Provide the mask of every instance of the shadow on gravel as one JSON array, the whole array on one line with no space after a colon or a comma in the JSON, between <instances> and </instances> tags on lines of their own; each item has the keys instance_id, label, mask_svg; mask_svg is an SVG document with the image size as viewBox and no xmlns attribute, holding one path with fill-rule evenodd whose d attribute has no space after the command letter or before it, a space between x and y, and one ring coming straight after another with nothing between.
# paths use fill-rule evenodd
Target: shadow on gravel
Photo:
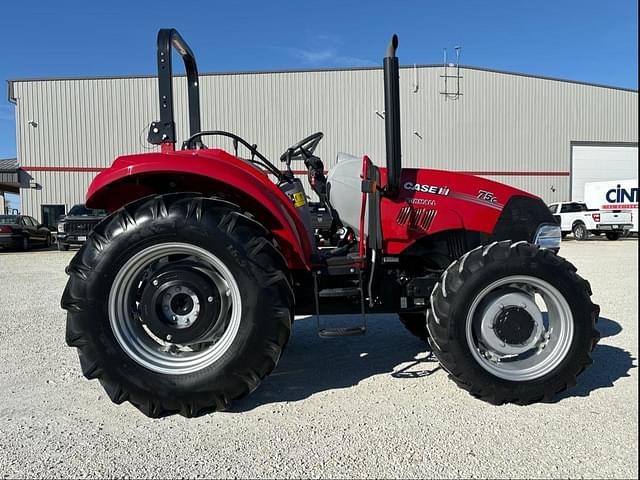
<instances>
[{"instance_id":1,"label":"shadow on gravel","mask_svg":"<svg viewBox=\"0 0 640 480\"><path fill-rule=\"evenodd\" d=\"M428 345L407 332L395 315L370 315L368 319L368 332L365 336L324 339L317 336L315 317L295 321L293 328L293 335L275 371L250 396L235 402L228 412L235 413L246 411L268 403L301 400L322 391L346 388L356 385L362 380L377 374L389 374L396 379L427 377L439 369L439 364L429 350ZM359 316L350 316L348 320L354 324L360 321ZM323 322L332 322L332 317L322 317Z\"/></svg>"},{"instance_id":2,"label":"shadow on gravel","mask_svg":"<svg viewBox=\"0 0 640 480\"><path fill-rule=\"evenodd\" d=\"M596 326L600 333L602 338L614 336L618 334L622 331L622 327L619 323L604 317L599 317L598 322Z\"/></svg>"},{"instance_id":3,"label":"shadow on gravel","mask_svg":"<svg viewBox=\"0 0 640 480\"><path fill-rule=\"evenodd\" d=\"M248 397L234 403L228 413L238 413L251 410L262 405L278 402L293 402L307 398L318 392L352 387L367 378L379 374L387 374L396 379L428 377L441 368L425 343L414 337L404 329L395 315L371 315L369 319L369 330L366 336L323 339L316 335L315 317L295 321L292 338L276 370ZM578 379L578 385L556 396L552 404L573 396L586 397L595 390L612 387L618 379L627 376L630 369L635 368L634 359L629 352L617 347L598 344L592 353L593 363ZM603 338L614 336L622 331L620 324L608 318L600 317L597 326ZM359 317L349 317L353 323L358 322ZM322 321L331 321L329 316Z\"/></svg>"},{"instance_id":4,"label":"shadow on gravel","mask_svg":"<svg viewBox=\"0 0 640 480\"><path fill-rule=\"evenodd\" d=\"M613 387L615 382L622 377L628 377L630 369L637 368L634 364L635 358L627 351L614 346L597 344L592 353L593 364L578 377L578 384L557 396L553 402L560 401L565 398L576 396L587 397L592 392L599 389ZM622 326L617 322L607 318L600 317L597 324L602 339L619 334L622 330Z\"/></svg>"}]
</instances>

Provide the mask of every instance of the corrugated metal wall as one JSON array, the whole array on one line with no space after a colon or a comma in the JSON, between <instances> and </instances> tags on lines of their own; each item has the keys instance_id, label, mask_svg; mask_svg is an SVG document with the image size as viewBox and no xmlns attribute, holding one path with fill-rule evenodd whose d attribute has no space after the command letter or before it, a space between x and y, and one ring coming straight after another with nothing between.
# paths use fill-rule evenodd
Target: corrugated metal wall
<instances>
[{"instance_id":1,"label":"corrugated metal wall","mask_svg":"<svg viewBox=\"0 0 640 480\"><path fill-rule=\"evenodd\" d=\"M638 142L638 97L637 92L462 67L461 99L454 101L443 98L442 67L402 68L400 77L404 165L478 172L537 194L549 201L569 199L570 141L613 141ZM119 78L28 81L14 81L12 86L16 102L18 160L42 189L22 189L22 210L39 218L41 204L73 204L81 201L94 171L59 171L60 167L89 170L107 166L118 155L154 149L146 141L148 123L158 118L156 78ZM201 75L202 128L230 130L257 144L262 152L275 161L286 147L314 131L322 130L326 136L317 151L330 168L338 151L369 155L377 164L384 164L384 120L375 112L384 110L382 73L381 69ZM177 78L174 89L180 140L186 136L187 127L185 78ZM418 81L418 91L414 93L414 74ZM28 125L32 119L38 126Z\"/></svg>"}]
</instances>

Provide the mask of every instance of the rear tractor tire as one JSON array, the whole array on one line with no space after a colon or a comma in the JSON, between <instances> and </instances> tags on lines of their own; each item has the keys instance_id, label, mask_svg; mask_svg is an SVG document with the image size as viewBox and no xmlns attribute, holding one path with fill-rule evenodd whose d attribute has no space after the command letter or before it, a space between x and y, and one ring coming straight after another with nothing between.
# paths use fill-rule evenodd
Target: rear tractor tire
<instances>
[{"instance_id":1,"label":"rear tractor tire","mask_svg":"<svg viewBox=\"0 0 640 480\"><path fill-rule=\"evenodd\" d=\"M467 253L448 268L433 289L427 322L432 349L443 367L458 385L480 399L496 404L510 403L528 404L544 400L549 401L558 393L575 384L577 376L592 362L590 353L599 339L599 334L595 327L599 310L590 300L591 291L588 282L577 275L575 267L552 252L524 242L502 241L479 247Z\"/></svg>"},{"instance_id":2,"label":"rear tractor tire","mask_svg":"<svg viewBox=\"0 0 640 480\"><path fill-rule=\"evenodd\" d=\"M114 403L128 401L149 417L160 417L177 413L190 417L225 408L233 401L250 393L274 369L289 338L293 313L294 299L284 258L276 248L267 230L233 204L217 199L203 198L193 194L171 194L144 198L125 206L100 223L70 263L68 270L70 277L62 298L62 307L67 310L66 340L68 345L77 348L83 373L89 379L97 378Z\"/></svg>"}]
</instances>

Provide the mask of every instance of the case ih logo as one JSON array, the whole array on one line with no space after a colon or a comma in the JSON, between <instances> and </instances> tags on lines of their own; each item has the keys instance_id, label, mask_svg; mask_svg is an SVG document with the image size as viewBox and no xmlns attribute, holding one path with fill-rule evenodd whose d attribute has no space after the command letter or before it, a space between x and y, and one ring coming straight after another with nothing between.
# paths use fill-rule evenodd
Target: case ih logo
<instances>
[{"instance_id":1,"label":"case ih logo","mask_svg":"<svg viewBox=\"0 0 640 480\"><path fill-rule=\"evenodd\" d=\"M409 182L405 182L402 189L413 191L425 193L429 193L439 195L449 195L449 188L447 187L434 186L426 184L422 184Z\"/></svg>"}]
</instances>

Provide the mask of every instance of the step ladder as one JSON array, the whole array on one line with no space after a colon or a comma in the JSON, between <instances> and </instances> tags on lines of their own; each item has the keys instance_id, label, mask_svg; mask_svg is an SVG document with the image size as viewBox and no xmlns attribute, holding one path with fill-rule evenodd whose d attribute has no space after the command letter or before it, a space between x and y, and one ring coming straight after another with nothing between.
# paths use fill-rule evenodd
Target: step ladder
<instances>
[{"instance_id":1,"label":"step ladder","mask_svg":"<svg viewBox=\"0 0 640 480\"><path fill-rule=\"evenodd\" d=\"M323 275L322 270L316 270L313 275L315 303L315 311L317 330L319 336L325 338L364 335L367 330L367 318L365 304L365 294L363 286L361 268L355 264L346 266L349 274L357 274L357 286L319 289L318 277ZM358 296L360 303L360 312L362 320L361 324L347 327L323 327L321 323L321 316L320 307L322 299L335 298L350 298Z\"/></svg>"}]
</instances>

